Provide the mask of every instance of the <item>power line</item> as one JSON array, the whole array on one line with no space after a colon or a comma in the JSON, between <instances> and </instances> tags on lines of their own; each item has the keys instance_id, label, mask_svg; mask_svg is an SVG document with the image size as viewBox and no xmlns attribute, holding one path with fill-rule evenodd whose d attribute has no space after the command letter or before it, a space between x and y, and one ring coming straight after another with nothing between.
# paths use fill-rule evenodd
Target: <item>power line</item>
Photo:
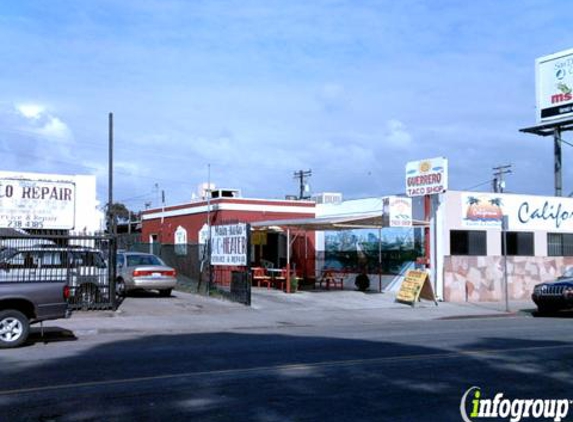
<instances>
[{"instance_id":1,"label":"power line","mask_svg":"<svg viewBox=\"0 0 573 422\"><path fill-rule=\"evenodd\" d=\"M473 189L483 186L487 184L491 184L494 179L488 179L488 180L472 186L470 187L464 188L461 190L466 191L470 191Z\"/></svg>"}]
</instances>

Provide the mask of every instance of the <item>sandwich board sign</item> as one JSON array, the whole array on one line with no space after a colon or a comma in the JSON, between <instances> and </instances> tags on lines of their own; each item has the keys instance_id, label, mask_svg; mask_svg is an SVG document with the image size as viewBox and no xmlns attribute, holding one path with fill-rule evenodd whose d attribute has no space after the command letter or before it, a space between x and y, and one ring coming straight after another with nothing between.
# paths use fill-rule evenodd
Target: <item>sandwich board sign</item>
<instances>
[{"instance_id":1,"label":"sandwich board sign","mask_svg":"<svg viewBox=\"0 0 573 422\"><path fill-rule=\"evenodd\" d=\"M417 301L421 298L429 300L433 300L436 305L438 304L427 272L419 270L409 270L406 274L396 297L396 301L414 306Z\"/></svg>"}]
</instances>

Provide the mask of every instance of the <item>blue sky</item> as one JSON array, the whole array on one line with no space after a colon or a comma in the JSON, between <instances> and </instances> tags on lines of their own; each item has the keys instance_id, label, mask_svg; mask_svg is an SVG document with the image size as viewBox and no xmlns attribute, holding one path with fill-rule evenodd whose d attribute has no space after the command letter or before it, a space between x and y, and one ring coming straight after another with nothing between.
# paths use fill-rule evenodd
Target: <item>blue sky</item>
<instances>
[{"instance_id":1,"label":"blue sky","mask_svg":"<svg viewBox=\"0 0 573 422\"><path fill-rule=\"evenodd\" d=\"M435 1L235 0L39 1L21 0L0 5L0 57L0 137L1 169L69 174L98 174L98 198L104 203L107 197L107 115L115 113L115 198L137 211L148 201L157 202L157 190L164 190L168 205L188 201L201 182L207 181L209 164L212 182L221 187L240 188L246 197L278 198L298 193L293 171L312 169L311 191L340 191L349 199L404 192L404 167L407 161L446 155L450 163L450 189L489 189L493 166L512 163L514 173L508 177L507 190L520 193L553 194L553 147L550 139L519 133L517 129L535 124L534 59L572 46L567 1ZM573 190L573 149L564 145L564 195Z\"/></svg>"}]
</instances>

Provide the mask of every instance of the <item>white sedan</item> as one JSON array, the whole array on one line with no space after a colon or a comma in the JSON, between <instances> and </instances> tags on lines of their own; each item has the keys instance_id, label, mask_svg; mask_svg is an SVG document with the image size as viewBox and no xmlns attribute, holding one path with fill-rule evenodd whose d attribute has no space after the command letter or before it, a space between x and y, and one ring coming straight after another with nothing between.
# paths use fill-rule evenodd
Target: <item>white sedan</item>
<instances>
[{"instance_id":1,"label":"white sedan","mask_svg":"<svg viewBox=\"0 0 573 422\"><path fill-rule=\"evenodd\" d=\"M133 290L157 290L164 297L169 297L177 282L176 274L176 270L168 266L158 257L152 254L136 252L122 252L117 254L117 277L116 281L117 285L116 289L119 294L124 294Z\"/></svg>"}]
</instances>

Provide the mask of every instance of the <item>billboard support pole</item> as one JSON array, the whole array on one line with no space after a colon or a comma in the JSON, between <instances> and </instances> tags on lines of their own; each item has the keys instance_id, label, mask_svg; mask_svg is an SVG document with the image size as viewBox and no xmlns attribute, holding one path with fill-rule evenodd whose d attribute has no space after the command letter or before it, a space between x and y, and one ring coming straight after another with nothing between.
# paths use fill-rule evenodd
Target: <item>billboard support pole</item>
<instances>
[{"instance_id":1,"label":"billboard support pole","mask_svg":"<svg viewBox=\"0 0 573 422\"><path fill-rule=\"evenodd\" d=\"M565 141L562 137L563 132L569 131L573 131L573 119L567 119L569 120L550 123L546 123L531 127L520 129L519 131L523 133L529 133L540 136L545 137L553 136L554 144L554 188L555 196L559 197L563 195L562 188L562 143L572 147L573 147L572 143Z\"/></svg>"},{"instance_id":2,"label":"billboard support pole","mask_svg":"<svg viewBox=\"0 0 573 422\"><path fill-rule=\"evenodd\" d=\"M562 196L562 162L561 139L561 131L559 126L556 126L553 131L554 139L554 170L555 196L558 197Z\"/></svg>"}]
</instances>

